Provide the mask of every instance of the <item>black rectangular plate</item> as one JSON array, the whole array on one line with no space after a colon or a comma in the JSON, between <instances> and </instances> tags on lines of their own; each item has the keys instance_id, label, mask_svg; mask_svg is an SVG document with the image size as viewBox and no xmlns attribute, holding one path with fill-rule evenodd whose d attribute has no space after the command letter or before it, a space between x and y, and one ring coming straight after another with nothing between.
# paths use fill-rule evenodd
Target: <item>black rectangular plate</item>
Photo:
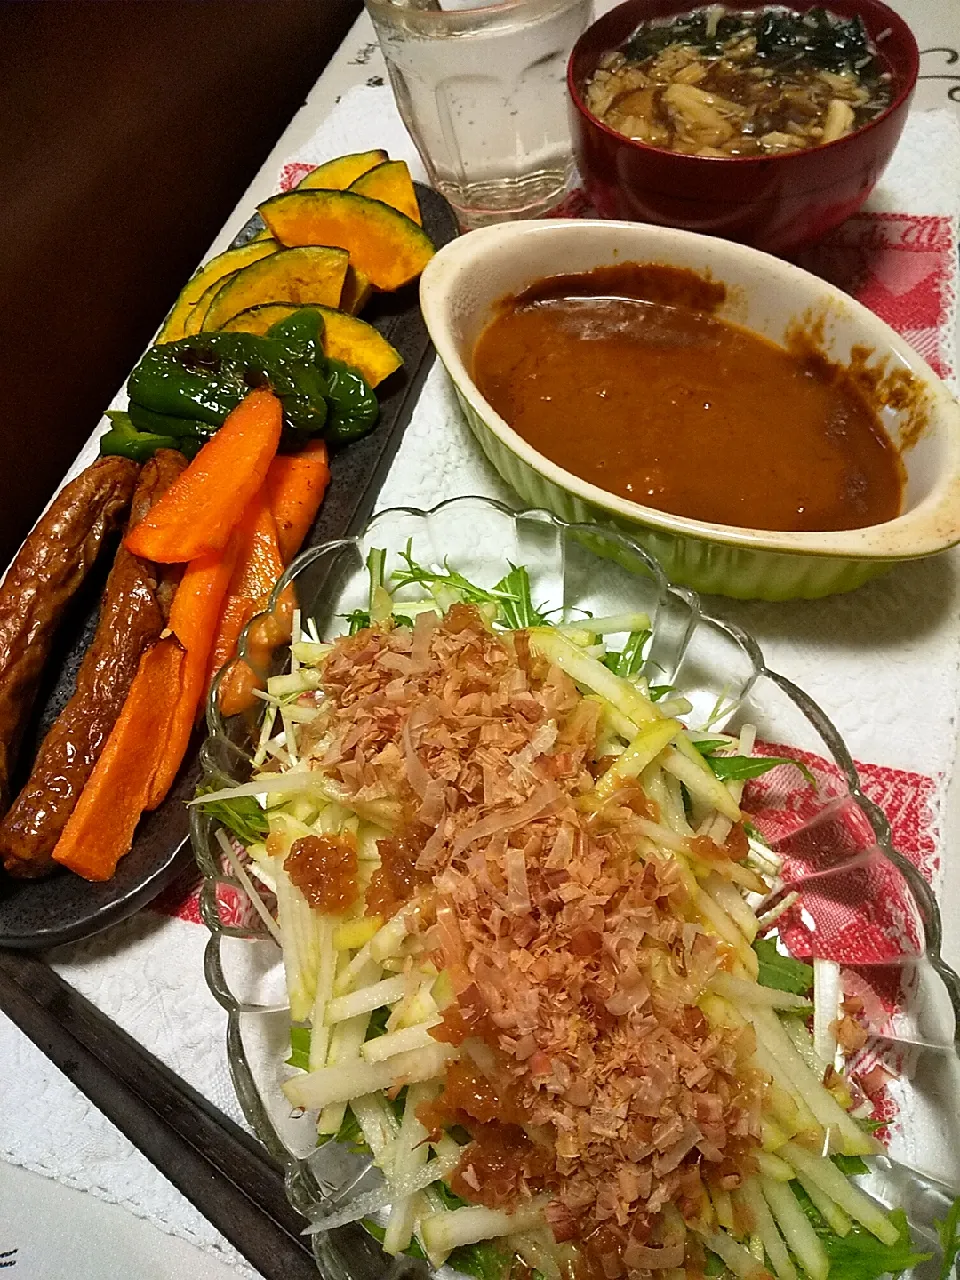
<instances>
[{"instance_id":1,"label":"black rectangular plate","mask_svg":"<svg viewBox=\"0 0 960 1280\"><path fill-rule=\"evenodd\" d=\"M0 875L0 946L34 949L45 948L89 936L123 919L147 903L192 862L185 803L193 796L199 776L199 734L165 803L140 821L131 850L121 861L112 880L93 884L61 870L42 880L17 880ZM359 533L371 516L381 485L396 453L434 354L419 307L416 282L395 293L376 295L363 314L398 350L405 363L378 391L381 408L379 423L369 435L342 448L332 457L330 485L306 546ZM95 630L100 598L112 556L109 550L88 580L60 630L22 753L22 783L43 737L73 691L77 670ZM438 249L458 234L456 219L446 201L434 191L417 184L424 228ZM257 216L237 239L242 242L261 225Z\"/></svg>"}]
</instances>

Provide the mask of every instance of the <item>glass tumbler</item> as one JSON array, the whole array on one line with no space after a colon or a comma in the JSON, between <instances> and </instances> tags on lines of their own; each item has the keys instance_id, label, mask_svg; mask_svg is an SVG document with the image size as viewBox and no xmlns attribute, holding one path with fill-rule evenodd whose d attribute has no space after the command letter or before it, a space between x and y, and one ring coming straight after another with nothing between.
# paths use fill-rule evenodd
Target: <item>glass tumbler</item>
<instances>
[{"instance_id":1,"label":"glass tumbler","mask_svg":"<svg viewBox=\"0 0 960 1280\"><path fill-rule=\"evenodd\" d=\"M590 20L593 0L409 0L365 0L384 54L399 111L422 158L432 184L452 204L465 230L511 218L536 217L560 204L570 185L574 170L566 97L565 72L569 51Z\"/></svg>"}]
</instances>

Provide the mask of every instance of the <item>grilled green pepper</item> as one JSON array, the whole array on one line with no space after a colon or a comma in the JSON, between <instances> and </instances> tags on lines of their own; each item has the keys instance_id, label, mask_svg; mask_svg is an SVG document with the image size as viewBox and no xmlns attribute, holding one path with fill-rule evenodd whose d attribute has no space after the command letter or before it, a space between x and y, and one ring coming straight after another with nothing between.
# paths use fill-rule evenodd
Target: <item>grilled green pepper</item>
<instances>
[{"instance_id":1,"label":"grilled green pepper","mask_svg":"<svg viewBox=\"0 0 960 1280\"><path fill-rule=\"evenodd\" d=\"M334 358L327 358L327 379L329 387L330 416L327 437L331 442L346 442L364 434L375 424L379 410L379 405L373 390L357 370Z\"/></svg>"},{"instance_id":2,"label":"grilled green pepper","mask_svg":"<svg viewBox=\"0 0 960 1280\"><path fill-rule=\"evenodd\" d=\"M294 313L272 326L264 337L253 339L262 345L264 374L283 404L286 425L293 430L311 435L323 433L327 421L329 389L326 373L327 361L323 351L323 319L318 311L305 310Z\"/></svg>"},{"instance_id":3,"label":"grilled green pepper","mask_svg":"<svg viewBox=\"0 0 960 1280\"><path fill-rule=\"evenodd\" d=\"M216 426L204 421L173 416L148 409L134 401L130 401L127 412L134 428L138 431L173 437L178 439L193 437L205 440L215 434Z\"/></svg>"},{"instance_id":4,"label":"grilled green pepper","mask_svg":"<svg viewBox=\"0 0 960 1280\"><path fill-rule=\"evenodd\" d=\"M283 448L297 447L308 437L319 434L332 442L348 441L364 433L375 423L379 409L375 394L359 372L325 356L323 349L323 321L320 312L303 307L271 327L266 335L226 332L203 333L149 348L128 379L129 421L119 435L109 434L106 448L137 450L142 456L149 447L145 437L154 436L166 442L153 447L182 447L176 443L208 439L254 387L270 387L282 402L284 427Z\"/></svg>"},{"instance_id":5,"label":"grilled green pepper","mask_svg":"<svg viewBox=\"0 0 960 1280\"><path fill-rule=\"evenodd\" d=\"M111 429L100 439L100 452L102 456L111 455L123 456L138 462L146 462L158 449L170 449L179 451L189 458L193 457L205 441L201 437L184 434L176 437L148 431L140 431L134 425L129 414L121 411L108 411L107 415L111 422Z\"/></svg>"},{"instance_id":6,"label":"grilled green pepper","mask_svg":"<svg viewBox=\"0 0 960 1280\"><path fill-rule=\"evenodd\" d=\"M261 368L263 357L259 339L252 335L217 333L192 337L150 348L133 371L128 382L128 393L131 401L155 412L187 419L198 419L218 428L230 412L237 407L252 389L268 383Z\"/></svg>"}]
</instances>

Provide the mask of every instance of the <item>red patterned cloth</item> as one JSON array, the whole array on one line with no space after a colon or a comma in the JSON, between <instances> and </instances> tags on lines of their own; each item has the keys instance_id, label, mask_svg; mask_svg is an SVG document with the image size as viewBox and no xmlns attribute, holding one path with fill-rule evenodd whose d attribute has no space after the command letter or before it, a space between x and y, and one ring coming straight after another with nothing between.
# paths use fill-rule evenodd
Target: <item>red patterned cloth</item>
<instances>
[{"instance_id":1,"label":"red patterned cloth","mask_svg":"<svg viewBox=\"0 0 960 1280\"><path fill-rule=\"evenodd\" d=\"M869 212L855 215L799 258L799 265L845 290L897 331L930 365L940 377L951 377L955 372L950 359L953 278L958 249L954 221L948 217Z\"/></svg>"},{"instance_id":2,"label":"red patterned cloth","mask_svg":"<svg viewBox=\"0 0 960 1280\"><path fill-rule=\"evenodd\" d=\"M851 796L837 766L809 753L758 744L760 754L784 754L803 761L816 781L813 786L792 766L781 766L749 784L742 803L752 822L784 860L782 875L786 891L799 890L802 899L778 921L780 935L795 956L828 958L852 965L884 965L917 955L922 949L919 923L904 878L877 848L872 826ZM931 880L939 862L931 829L932 778L876 766L861 766L863 792L884 810L891 824L895 847Z\"/></svg>"}]
</instances>

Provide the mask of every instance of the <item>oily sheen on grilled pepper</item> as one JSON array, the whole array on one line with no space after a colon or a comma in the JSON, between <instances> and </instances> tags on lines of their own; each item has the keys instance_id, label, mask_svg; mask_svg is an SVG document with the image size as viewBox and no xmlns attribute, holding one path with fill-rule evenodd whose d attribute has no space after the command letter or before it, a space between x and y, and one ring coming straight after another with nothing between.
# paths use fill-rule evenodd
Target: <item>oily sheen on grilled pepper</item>
<instances>
[{"instance_id":1,"label":"oily sheen on grilled pepper","mask_svg":"<svg viewBox=\"0 0 960 1280\"><path fill-rule=\"evenodd\" d=\"M112 413L113 428L101 441L101 453L113 453L141 460L163 446L192 456L254 387L270 387L282 402L284 419L284 447L297 449L309 437L320 436L332 444L349 441L367 432L377 420L379 406L373 390L358 371L323 354L323 319L318 312L305 308L273 325L264 336L238 332L204 333L149 348L128 379L129 408L126 414Z\"/></svg>"}]
</instances>

